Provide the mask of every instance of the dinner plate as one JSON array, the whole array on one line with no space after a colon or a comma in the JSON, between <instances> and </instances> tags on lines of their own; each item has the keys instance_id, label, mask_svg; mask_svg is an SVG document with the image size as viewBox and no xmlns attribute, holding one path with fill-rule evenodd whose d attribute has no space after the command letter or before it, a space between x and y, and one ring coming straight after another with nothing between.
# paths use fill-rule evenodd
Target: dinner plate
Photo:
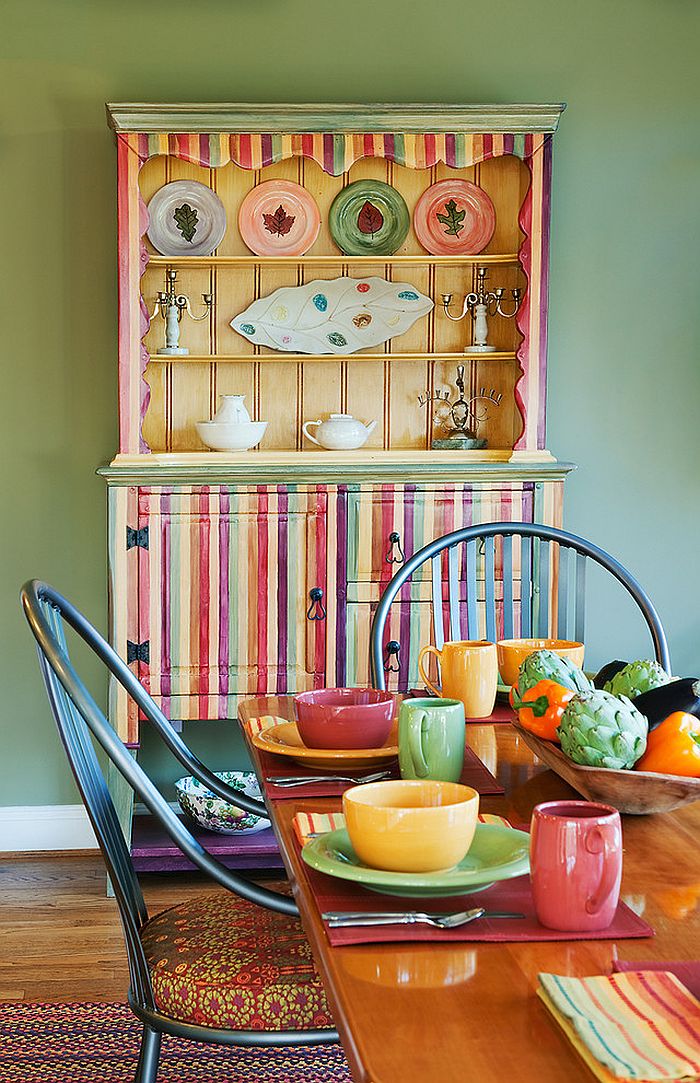
<instances>
[{"instance_id":1,"label":"dinner plate","mask_svg":"<svg viewBox=\"0 0 700 1083\"><path fill-rule=\"evenodd\" d=\"M451 869L427 873L406 873L375 869L363 864L355 853L346 829L332 831L308 842L302 850L302 857L310 867L334 877L359 883L370 890L383 894L411 897L435 897L467 894L483 890L498 881L514 878L529 873L529 835L525 832L497 824L478 824L472 844L465 858Z\"/></svg>"},{"instance_id":2,"label":"dinner plate","mask_svg":"<svg viewBox=\"0 0 700 1083\"><path fill-rule=\"evenodd\" d=\"M394 726L385 745L379 748L355 749L312 749L305 746L300 737L296 723L288 722L272 726L253 736L252 740L256 747L263 751L290 757L305 766L344 771L382 765L390 762L398 756L397 730Z\"/></svg>"},{"instance_id":3,"label":"dinner plate","mask_svg":"<svg viewBox=\"0 0 700 1083\"><path fill-rule=\"evenodd\" d=\"M239 229L244 242L257 255L297 256L305 254L314 243L320 230L321 218L317 203L304 187L294 182L282 180L270 180L257 185L246 196L240 206L238 218Z\"/></svg>"},{"instance_id":4,"label":"dinner plate","mask_svg":"<svg viewBox=\"0 0 700 1083\"><path fill-rule=\"evenodd\" d=\"M414 229L421 244L430 254L441 255L476 254L482 251L489 242L495 230L496 216L492 201L484 190L471 182L459 179L447 179L430 186L419 199L414 210Z\"/></svg>"},{"instance_id":5,"label":"dinner plate","mask_svg":"<svg viewBox=\"0 0 700 1083\"><path fill-rule=\"evenodd\" d=\"M384 182L369 179L355 181L341 190L331 205L329 213L329 227L332 238L341 251L349 255L389 255L395 253L405 240L410 226L410 213L402 196L395 188Z\"/></svg>"},{"instance_id":6,"label":"dinner plate","mask_svg":"<svg viewBox=\"0 0 700 1083\"><path fill-rule=\"evenodd\" d=\"M197 255L209 255L221 242L226 231L226 212L223 204L214 191L206 185L192 180L181 180L166 184L153 195L148 205L149 222L147 234L151 242L158 252L166 256Z\"/></svg>"}]
</instances>

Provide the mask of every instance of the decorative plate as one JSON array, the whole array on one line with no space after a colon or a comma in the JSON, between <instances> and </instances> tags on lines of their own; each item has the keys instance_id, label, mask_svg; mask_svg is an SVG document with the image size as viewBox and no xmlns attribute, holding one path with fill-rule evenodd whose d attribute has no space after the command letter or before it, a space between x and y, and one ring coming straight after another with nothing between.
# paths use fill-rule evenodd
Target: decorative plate
<instances>
[{"instance_id":1,"label":"decorative plate","mask_svg":"<svg viewBox=\"0 0 700 1083\"><path fill-rule=\"evenodd\" d=\"M321 218L318 206L308 191L298 183L282 180L269 180L254 187L244 199L239 209L238 222L240 233L245 243L255 254L293 256L305 254L314 243L320 230Z\"/></svg>"},{"instance_id":2,"label":"decorative plate","mask_svg":"<svg viewBox=\"0 0 700 1083\"><path fill-rule=\"evenodd\" d=\"M426 190L417 202L414 213L414 229L421 244L430 254L439 255L478 254L489 242L495 229L496 215L492 201L484 190L470 182L458 179L447 179L434 184Z\"/></svg>"},{"instance_id":3,"label":"decorative plate","mask_svg":"<svg viewBox=\"0 0 700 1083\"><path fill-rule=\"evenodd\" d=\"M346 829L332 831L308 842L302 850L302 857L309 866L328 875L359 883L367 889L383 894L410 897L434 897L466 894L483 890L498 881L514 878L529 873L529 834L509 827L492 824L478 824L472 844L467 854L460 863L451 869L428 873L405 873L375 869L361 863L354 850Z\"/></svg>"},{"instance_id":4,"label":"decorative plate","mask_svg":"<svg viewBox=\"0 0 700 1083\"><path fill-rule=\"evenodd\" d=\"M233 329L253 343L284 351L313 354L349 354L362 349L377 346L394 337L402 334L433 308L433 301L408 283L392 283L377 277L361 279L341 277L333 280L317 280L298 287L282 287L266 297L259 298L230 322Z\"/></svg>"},{"instance_id":5,"label":"decorative plate","mask_svg":"<svg viewBox=\"0 0 700 1083\"><path fill-rule=\"evenodd\" d=\"M289 757L306 766L335 770L342 767L343 771L383 765L392 761L398 757L397 730L395 725L384 746L373 749L312 749L305 746L300 737L296 723L288 722L271 726L252 737L253 744L262 751Z\"/></svg>"},{"instance_id":6,"label":"decorative plate","mask_svg":"<svg viewBox=\"0 0 700 1083\"><path fill-rule=\"evenodd\" d=\"M192 776L186 776L175 783L178 801L183 811L202 827L208 830L224 834L237 834L258 832L270 826L269 820L247 812L227 802L216 795ZM233 789L237 790L256 800L262 800L262 795L254 772L217 772L216 776Z\"/></svg>"},{"instance_id":7,"label":"decorative plate","mask_svg":"<svg viewBox=\"0 0 700 1083\"><path fill-rule=\"evenodd\" d=\"M329 225L331 236L342 252L349 255L392 255L403 244L408 233L410 222L410 214L404 199L396 189L384 182L373 180L358 180L343 188L334 199L329 211Z\"/></svg>"},{"instance_id":8,"label":"decorative plate","mask_svg":"<svg viewBox=\"0 0 700 1083\"><path fill-rule=\"evenodd\" d=\"M222 202L213 190L204 184L190 180L180 180L165 185L154 194L148 205L149 222L147 234L151 242L158 252L167 256L196 255L209 255L221 242L226 231L226 213Z\"/></svg>"}]
</instances>

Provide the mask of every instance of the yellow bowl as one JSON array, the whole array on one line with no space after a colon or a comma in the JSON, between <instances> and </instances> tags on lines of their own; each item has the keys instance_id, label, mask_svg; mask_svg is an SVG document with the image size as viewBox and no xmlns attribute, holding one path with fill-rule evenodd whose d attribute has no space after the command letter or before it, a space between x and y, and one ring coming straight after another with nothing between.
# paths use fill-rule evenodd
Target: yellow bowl
<instances>
[{"instance_id":1,"label":"yellow bowl","mask_svg":"<svg viewBox=\"0 0 700 1083\"><path fill-rule=\"evenodd\" d=\"M457 783L428 780L389 780L354 787L343 794L343 810L351 843L359 859L368 866L384 870L422 873L452 868L464 858L472 842L476 828L480 797L474 789Z\"/></svg>"},{"instance_id":2,"label":"yellow bowl","mask_svg":"<svg viewBox=\"0 0 700 1083\"><path fill-rule=\"evenodd\" d=\"M547 649L552 651L564 658L568 658L579 667L583 667L584 653L584 645L578 642L553 639L516 639L504 640L497 643L497 652L499 672L503 683L507 685L513 685L517 683L520 666L527 656L535 651Z\"/></svg>"}]
</instances>

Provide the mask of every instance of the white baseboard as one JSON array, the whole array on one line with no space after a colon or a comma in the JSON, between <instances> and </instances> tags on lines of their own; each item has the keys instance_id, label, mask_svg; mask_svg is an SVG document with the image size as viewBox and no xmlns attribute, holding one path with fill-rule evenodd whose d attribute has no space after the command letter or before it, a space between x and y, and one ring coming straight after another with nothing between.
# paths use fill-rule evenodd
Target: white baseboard
<instances>
[{"instance_id":1,"label":"white baseboard","mask_svg":"<svg viewBox=\"0 0 700 1083\"><path fill-rule=\"evenodd\" d=\"M20 806L0 807L0 852L56 851L86 849L97 849L97 842L83 804L72 805Z\"/></svg>"}]
</instances>

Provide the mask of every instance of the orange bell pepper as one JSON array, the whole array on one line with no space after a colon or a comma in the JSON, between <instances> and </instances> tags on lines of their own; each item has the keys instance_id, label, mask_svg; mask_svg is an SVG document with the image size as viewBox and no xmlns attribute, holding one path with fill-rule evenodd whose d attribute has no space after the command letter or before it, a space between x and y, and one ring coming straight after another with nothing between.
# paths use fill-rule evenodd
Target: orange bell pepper
<instances>
[{"instance_id":1,"label":"orange bell pepper","mask_svg":"<svg viewBox=\"0 0 700 1083\"><path fill-rule=\"evenodd\" d=\"M687 712L677 711L670 715L648 734L646 752L634 766L639 770L688 777L700 777L700 719Z\"/></svg>"},{"instance_id":2,"label":"orange bell pepper","mask_svg":"<svg viewBox=\"0 0 700 1083\"><path fill-rule=\"evenodd\" d=\"M520 697L515 690L511 692L511 704L518 712L519 721L524 728L545 739L559 742L557 731L561 718L568 703L575 696L575 691L548 679L542 679Z\"/></svg>"}]
</instances>

